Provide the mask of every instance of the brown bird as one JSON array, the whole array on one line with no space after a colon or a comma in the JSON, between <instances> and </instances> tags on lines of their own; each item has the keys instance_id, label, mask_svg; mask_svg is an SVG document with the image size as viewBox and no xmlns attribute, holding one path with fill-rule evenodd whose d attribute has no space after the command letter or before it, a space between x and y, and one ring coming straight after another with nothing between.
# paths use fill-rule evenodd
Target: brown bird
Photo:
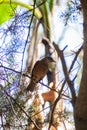
<instances>
[{"instance_id":1,"label":"brown bird","mask_svg":"<svg viewBox=\"0 0 87 130\"><path fill-rule=\"evenodd\" d=\"M50 57L47 57L43 58L43 59L36 62L32 70L31 79L30 83L27 88L27 91L32 91L30 92L34 91L34 89L36 85L47 73L49 69L49 66L51 62L56 62Z\"/></svg>"}]
</instances>

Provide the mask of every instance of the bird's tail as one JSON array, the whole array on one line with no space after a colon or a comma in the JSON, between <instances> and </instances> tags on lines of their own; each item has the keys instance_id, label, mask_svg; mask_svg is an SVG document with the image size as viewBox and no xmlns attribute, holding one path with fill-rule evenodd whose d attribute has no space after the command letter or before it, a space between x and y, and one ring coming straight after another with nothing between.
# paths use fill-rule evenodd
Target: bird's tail
<instances>
[{"instance_id":1,"label":"bird's tail","mask_svg":"<svg viewBox=\"0 0 87 130\"><path fill-rule=\"evenodd\" d=\"M30 83L27 88L27 91L32 91L30 92L34 91L34 89L36 85L36 83L32 80L31 79Z\"/></svg>"}]
</instances>

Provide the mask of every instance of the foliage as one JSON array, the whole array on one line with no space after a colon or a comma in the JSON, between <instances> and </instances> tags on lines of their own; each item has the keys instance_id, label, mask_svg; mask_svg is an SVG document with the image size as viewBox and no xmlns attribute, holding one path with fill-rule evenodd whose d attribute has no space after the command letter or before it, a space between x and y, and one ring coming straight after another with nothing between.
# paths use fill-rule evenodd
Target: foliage
<instances>
[{"instance_id":1,"label":"foliage","mask_svg":"<svg viewBox=\"0 0 87 130\"><path fill-rule=\"evenodd\" d=\"M65 11L61 13L60 17L63 18L63 19L66 25L68 23L66 22L72 21L70 22L74 22L78 20L78 16L80 15L81 11L81 5L79 0L72 0L68 2L67 1L66 7L68 7L64 10Z\"/></svg>"},{"instance_id":2,"label":"foliage","mask_svg":"<svg viewBox=\"0 0 87 130\"><path fill-rule=\"evenodd\" d=\"M32 8L36 8L30 5L26 4L25 4L21 2L14 0L9 1L11 0L3 0L5 1L1 0L0 1L0 16L1 20L0 18L0 24L1 24L6 21L13 17L15 15L15 11L18 5L22 6L22 7L26 8L31 11L34 9ZM34 11L35 16L40 19L42 16L42 15L38 8L37 7ZM4 18L3 16L4 14Z\"/></svg>"},{"instance_id":3,"label":"foliage","mask_svg":"<svg viewBox=\"0 0 87 130\"><path fill-rule=\"evenodd\" d=\"M0 4L0 24L1 24L6 21L10 19L10 18L14 16L14 11L16 8L16 6L11 4L10 6L10 4L8 5ZM3 16L4 16L4 17L3 18Z\"/></svg>"}]
</instances>

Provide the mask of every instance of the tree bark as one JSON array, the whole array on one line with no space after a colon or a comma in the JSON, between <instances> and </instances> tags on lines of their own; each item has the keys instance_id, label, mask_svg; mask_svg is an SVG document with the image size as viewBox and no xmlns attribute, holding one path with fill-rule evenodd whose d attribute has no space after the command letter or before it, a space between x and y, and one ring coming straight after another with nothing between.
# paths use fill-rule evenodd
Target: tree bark
<instances>
[{"instance_id":1,"label":"tree bark","mask_svg":"<svg viewBox=\"0 0 87 130\"><path fill-rule=\"evenodd\" d=\"M83 28L84 42L83 53L84 51L83 62L83 70L81 82L79 91L77 100L76 101L74 114L75 116L75 122L76 130L87 130L87 0L81 0L82 7L83 11L83 19L84 17Z\"/></svg>"}]
</instances>

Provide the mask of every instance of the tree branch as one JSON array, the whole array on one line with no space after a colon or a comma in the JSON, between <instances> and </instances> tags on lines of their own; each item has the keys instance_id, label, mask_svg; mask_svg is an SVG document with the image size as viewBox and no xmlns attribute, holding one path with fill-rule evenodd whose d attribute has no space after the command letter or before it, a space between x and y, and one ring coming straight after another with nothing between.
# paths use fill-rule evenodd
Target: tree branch
<instances>
[{"instance_id":1,"label":"tree branch","mask_svg":"<svg viewBox=\"0 0 87 130\"><path fill-rule=\"evenodd\" d=\"M63 71L65 76L65 79L68 84L69 87L71 91L72 97L72 102L73 108L75 106L76 96L75 90L74 87L73 80L72 82L69 76L69 71L68 73L66 62L64 56L63 51L60 50L58 44L57 46L54 42L53 44L54 46L57 52L57 53L61 60L62 64Z\"/></svg>"},{"instance_id":2,"label":"tree branch","mask_svg":"<svg viewBox=\"0 0 87 130\"><path fill-rule=\"evenodd\" d=\"M83 44L76 53L76 54L73 60L70 68L68 72L67 70L66 61L65 61L63 53L64 49L63 50L63 51L60 50L58 46L58 44L57 46L54 42L53 44L54 46L57 52L57 53L61 60L64 74L65 76L65 80L62 85L60 92L57 94L59 94L54 103L54 105L51 113L51 117L49 125L49 130L51 126L53 121L53 117L55 109L56 106L61 97L64 86L67 81L69 87L71 91L72 97L72 102L73 108L75 106L76 96L74 86L73 81L70 80L69 75L69 74L71 71L77 58L79 54L83 48Z\"/></svg>"}]
</instances>

